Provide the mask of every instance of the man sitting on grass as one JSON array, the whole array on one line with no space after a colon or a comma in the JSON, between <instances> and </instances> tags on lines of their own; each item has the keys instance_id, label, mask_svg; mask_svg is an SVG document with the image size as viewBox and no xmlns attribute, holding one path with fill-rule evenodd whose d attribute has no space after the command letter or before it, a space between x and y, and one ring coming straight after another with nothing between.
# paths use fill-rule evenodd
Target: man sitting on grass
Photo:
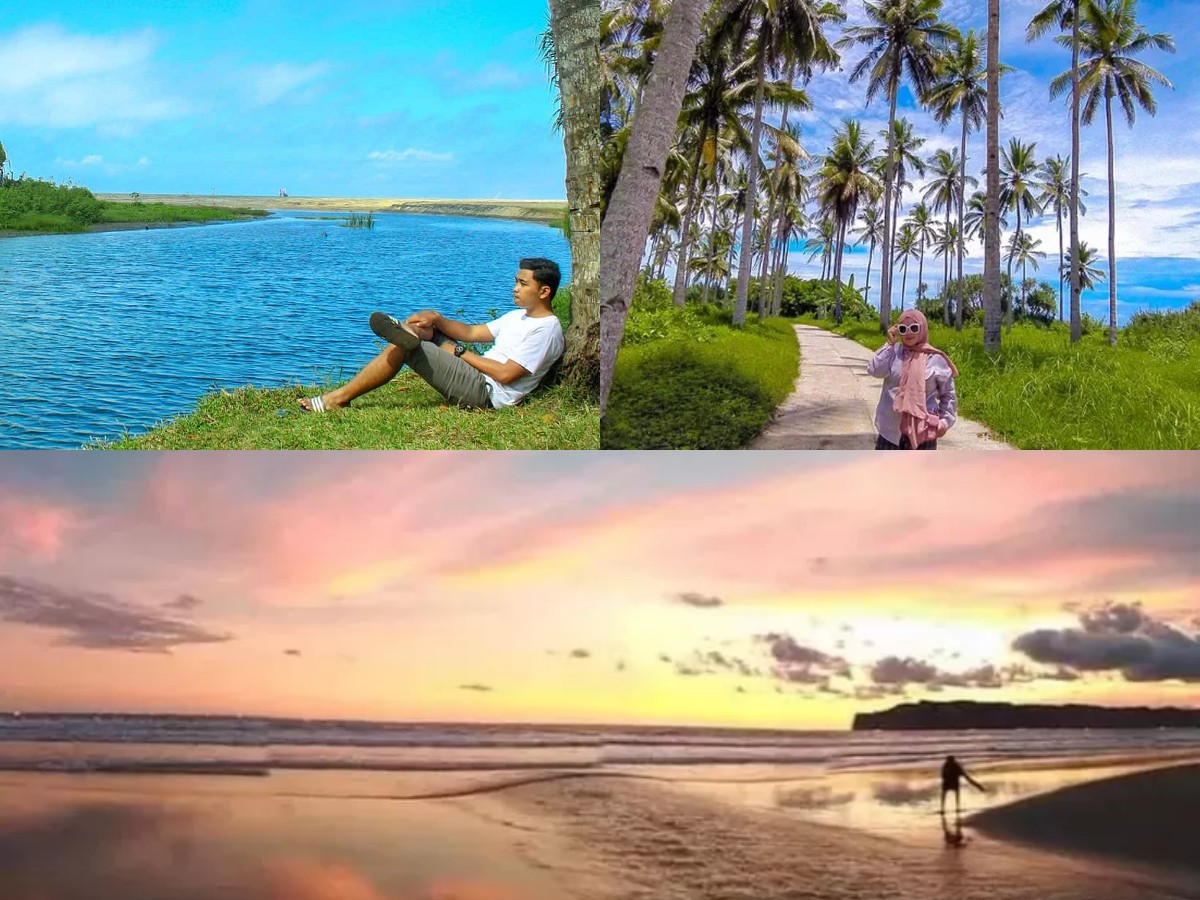
<instances>
[{"instance_id":1,"label":"man sitting on grass","mask_svg":"<svg viewBox=\"0 0 1200 900\"><path fill-rule=\"evenodd\" d=\"M378 311L370 316L371 331L391 344L345 385L319 396L298 400L303 409L312 413L348 406L356 398L391 381L405 363L452 404L467 408L502 408L516 404L535 388L563 353L565 342L561 325L550 304L562 277L557 263L544 258L521 258L512 293L516 309L487 324L472 325L450 319L431 309L415 313L403 323ZM482 356L467 349L466 343L494 343Z\"/></svg>"}]
</instances>

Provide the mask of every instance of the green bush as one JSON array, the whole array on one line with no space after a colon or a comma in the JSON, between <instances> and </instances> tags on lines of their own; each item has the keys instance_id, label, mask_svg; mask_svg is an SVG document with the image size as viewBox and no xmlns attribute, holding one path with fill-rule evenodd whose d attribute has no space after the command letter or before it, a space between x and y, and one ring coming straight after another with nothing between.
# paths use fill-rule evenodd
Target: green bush
<instances>
[{"instance_id":1,"label":"green bush","mask_svg":"<svg viewBox=\"0 0 1200 900\"><path fill-rule=\"evenodd\" d=\"M680 308L674 305L670 287L664 281L639 279L633 297L622 342L622 348L636 346L656 341L701 344L712 342L719 333L713 323L714 317L712 309L697 305L690 305Z\"/></svg>"},{"instance_id":2,"label":"green bush","mask_svg":"<svg viewBox=\"0 0 1200 900\"><path fill-rule=\"evenodd\" d=\"M18 180L8 180L0 190L0 229L31 230L81 230L84 226L101 221L102 204L86 188L58 185L53 182L22 178Z\"/></svg>"},{"instance_id":3,"label":"green bush","mask_svg":"<svg viewBox=\"0 0 1200 900\"><path fill-rule=\"evenodd\" d=\"M836 284L833 280L803 279L788 274L784 280L780 313L787 318L795 318L805 315L824 315L832 319L834 309ZM843 283L841 298L843 317L859 320L877 317L877 313L864 301L859 290Z\"/></svg>"},{"instance_id":4,"label":"green bush","mask_svg":"<svg viewBox=\"0 0 1200 900\"><path fill-rule=\"evenodd\" d=\"M667 340L622 347L602 433L602 449L737 449L759 434L780 402L792 389L798 362L798 347L790 324L781 320L751 321L741 330L717 324L727 313L710 310L699 312L715 331L712 341L701 343Z\"/></svg>"}]
</instances>

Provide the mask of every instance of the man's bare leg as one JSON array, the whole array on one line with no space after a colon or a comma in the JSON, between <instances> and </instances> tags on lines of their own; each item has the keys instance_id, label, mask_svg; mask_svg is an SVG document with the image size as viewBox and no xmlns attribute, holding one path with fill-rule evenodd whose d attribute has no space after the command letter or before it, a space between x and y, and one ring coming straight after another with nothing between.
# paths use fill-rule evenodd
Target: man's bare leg
<instances>
[{"instance_id":1,"label":"man's bare leg","mask_svg":"<svg viewBox=\"0 0 1200 900\"><path fill-rule=\"evenodd\" d=\"M399 372L405 361L406 351L396 345L388 345L379 355L372 360L348 383L321 396L326 409L346 407L354 399L391 381ZM301 398L298 402L305 409L311 411L311 407L307 398Z\"/></svg>"}]
</instances>

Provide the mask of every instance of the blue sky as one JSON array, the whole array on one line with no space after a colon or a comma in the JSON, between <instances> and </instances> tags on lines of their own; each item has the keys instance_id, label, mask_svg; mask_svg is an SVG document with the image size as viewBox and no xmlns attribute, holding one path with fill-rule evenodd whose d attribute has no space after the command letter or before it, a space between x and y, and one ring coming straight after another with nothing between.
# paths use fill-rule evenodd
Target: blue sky
<instances>
[{"instance_id":1,"label":"blue sky","mask_svg":"<svg viewBox=\"0 0 1200 900\"><path fill-rule=\"evenodd\" d=\"M353 0L319 3L308 0L164 0L154 3L78 0L35 2L7 8L0 24L0 133L14 173L79 183L101 192L271 194L284 187L294 196L558 199L565 196L562 139L552 128L555 100L538 47L549 16L546 0Z\"/></svg>"},{"instance_id":2,"label":"blue sky","mask_svg":"<svg viewBox=\"0 0 1200 900\"><path fill-rule=\"evenodd\" d=\"M1158 112L1154 118L1140 110L1132 131L1115 109L1118 284L1121 321L1140 308L1178 308L1200 298L1200 87L1200 58L1191 49L1191 37L1200 20L1200 7L1185 0L1140 0L1138 17L1147 31L1172 33L1179 49L1173 54L1153 50L1140 58L1167 76L1175 89L1155 88ZM1045 0L1006 0L1002 4L1001 57L1014 71L1002 80L1002 145L1014 136L1037 143L1038 158L1071 151L1067 97L1051 102L1048 90L1050 79L1069 68L1070 52L1047 37L1028 45L1024 29ZM804 145L813 154L824 154L832 134L846 116L862 120L866 133L880 141L888 117L885 98L865 107L865 81L850 85L846 74L863 55L858 49L845 52L843 71L818 75L808 87L815 109L800 115ZM1107 259L1107 152L1102 109L1093 125L1082 128L1081 169L1088 213L1081 220L1081 238ZM918 108L907 89L900 96L897 115L908 116L918 135L928 138L921 152L928 158L938 149L959 148L958 123L942 131L930 114ZM1044 217L1027 229L1048 254L1035 276L1056 284L1058 238L1053 217ZM980 0L945 0L943 16L962 29L984 30L987 4ZM984 135L981 131L968 139L968 171L983 183ZM1084 297L1084 310L1107 317L1108 285ZM845 260L846 275L856 272L856 285L863 285L868 256L865 247ZM792 270L804 274L820 273L820 261L806 266L803 256L793 251ZM851 25L865 21L861 0L844 3ZM940 260L926 260L925 281L932 285L940 280ZM981 270L982 245L969 246L968 272ZM915 203L928 180L915 178L915 188L905 194L906 206ZM909 276L910 297L915 293L915 262ZM878 283L878 257L872 271L872 286Z\"/></svg>"}]
</instances>

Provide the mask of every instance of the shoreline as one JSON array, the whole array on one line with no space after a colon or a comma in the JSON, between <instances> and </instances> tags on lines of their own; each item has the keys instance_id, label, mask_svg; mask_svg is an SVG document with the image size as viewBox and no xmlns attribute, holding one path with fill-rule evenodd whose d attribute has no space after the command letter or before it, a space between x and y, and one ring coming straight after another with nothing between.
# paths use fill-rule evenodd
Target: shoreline
<instances>
[{"instance_id":1,"label":"shoreline","mask_svg":"<svg viewBox=\"0 0 1200 900\"><path fill-rule=\"evenodd\" d=\"M479 217L545 223L560 220L567 208L567 200L505 200L414 198L367 198L243 196L231 195L149 194L140 196L140 202L224 208L253 208L273 210L295 210L341 212L387 212L430 215ZM128 194L96 193L97 200L113 202L133 202Z\"/></svg>"}]
</instances>

